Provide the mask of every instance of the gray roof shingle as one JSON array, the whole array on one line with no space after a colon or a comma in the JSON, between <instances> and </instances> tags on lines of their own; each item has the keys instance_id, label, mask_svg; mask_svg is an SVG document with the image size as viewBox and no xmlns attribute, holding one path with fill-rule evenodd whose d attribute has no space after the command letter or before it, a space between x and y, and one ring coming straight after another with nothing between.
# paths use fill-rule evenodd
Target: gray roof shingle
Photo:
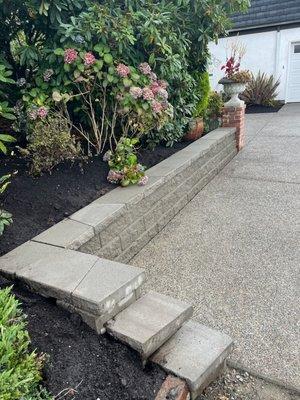
<instances>
[{"instance_id":1,"label":"gray roof shingle","mask_svg":"<svg viewBox=\"0 0 300 400\"><path fill-rule=\"evenodd\" d=\"M269 26L276 26L299 22L300 27L300 0L251 0L251 6L246 14L234 14L232 17L233 25L232 31L236 31L238 30Z\"/></svg>"}]
</instances>

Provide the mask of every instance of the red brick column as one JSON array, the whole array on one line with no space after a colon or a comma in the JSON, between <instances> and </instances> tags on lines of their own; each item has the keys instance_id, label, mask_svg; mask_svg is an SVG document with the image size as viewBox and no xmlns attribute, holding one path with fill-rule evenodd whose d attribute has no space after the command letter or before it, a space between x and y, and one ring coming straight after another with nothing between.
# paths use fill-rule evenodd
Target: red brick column
<instances>
[{"instance_id":1,"label":"red brick column","mask_svg":"<svg viewBox=\"0 0 300 400\"><path fill-rule=\"evenodd\" d=\"M235 107L227 107L225 106L222 111L222 126L225 127L235 127L236 129L236 145L239 152L244 146L245 144L245 106Z\"/></svg>"}]
</instances>

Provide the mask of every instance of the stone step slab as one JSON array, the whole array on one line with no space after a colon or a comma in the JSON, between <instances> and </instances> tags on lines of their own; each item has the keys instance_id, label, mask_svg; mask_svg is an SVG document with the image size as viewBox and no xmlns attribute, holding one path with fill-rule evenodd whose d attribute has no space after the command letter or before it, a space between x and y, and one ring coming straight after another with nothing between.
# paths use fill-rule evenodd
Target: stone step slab
<instances>
[{"instance_id":1,"label":"stone step slab","mask_svg":"<svg viewBox=\"0 0 300 400\"><path fill-rule=\"evenodd\" d=\"M0 258L0 272L9 278L16 278L24 282L32 289L47 297L54 297L59 304L73 312L79 313L86 322L99 333L103 331L103 325L121 311L139 298L141 287L145 279L144 271L139 268L100 258L96 256L41 243L29 241L4 256Z\"/></svg>"},{"instance_id":2,"label":"stone step slab","mask_svg":"<svg viewBox=\"0 0 300 400\"><path fill-rule=\"evenodd\" d=\"M151 358L152 361L158 364L165 370L185 380L189 386L192 400L196 399L203 391L222 371L225 365L226 359L232 351L233 345L232 339L226 335L203 325L193 321L189 321L156 352Z\"/></svg>"},{"instance_id":3,"label":"stone step slab","mask_svg":"<svg viewBox=\"0 0 300 400\"><path fill-rule=\"evenodd\" d=\"M112 320L108 322L107 329L110 334L121 341L124 342L140 353L144 361L152 354L176 332L192 315L192 306L164 295L153 292L149 292L119 314Z\"/></svg>"}]
</instances>

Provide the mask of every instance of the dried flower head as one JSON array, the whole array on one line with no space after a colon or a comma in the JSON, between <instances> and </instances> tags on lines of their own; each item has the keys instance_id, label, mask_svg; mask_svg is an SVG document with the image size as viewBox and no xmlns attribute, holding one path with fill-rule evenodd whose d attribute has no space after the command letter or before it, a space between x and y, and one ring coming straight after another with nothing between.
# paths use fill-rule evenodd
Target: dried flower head
<instances>
[{"instance_id":1,"label":"dried flower head","mask_svg":"<svg viewBox=\"0 0 300 400\"><path fill-rule=\"evenodd\" d=\"M121 63L117 65L116 69L119 76L123 77L123 78L128 76L130 73L130 68L124 64Z\"/></svg>"},{"instance_id":2,"label":"dried flower head","mask_svg":"<svg viewBox=\"0 0 300 400\"><path fill-rule=\"evenodd\" d=\"M142 89L139 87L131 87L129 91L130 95L135 99L141 98L143 95L143 89Z\"/></svg>"},{"instance_id":3,"label":"dried flower head","mask_svg":"<svg viewBox=\"0 0 300 400\"><path fill-rule=\"evenodd\" d=\"M150 65L146 62L144 62L140 64L139 67L140 72L141 72L145 75L150 75L152 71Z\"/></svg>"},{"instance_id":4,"label":"dried flower head","mask_svg":"<svg viewBox=\"0 0 300 400\"><path fill-rule=\"evenodd\" d=\"M153 112L155 113L159 113L163 110L163 106L161 102L157 101L153 101L151 105L152 109Z\"/></svg>"},{"instance_id":5,"label":"dried flower head","mask_svg":"<svg viewBox=\"0 0 300 400\"><path fill-rule=\"evenodd\" d=\"M149 179L148 176L144 175L143 178L142 176L138 183L139 186L145 186L148 182Z\"/></svg>"},{"instance_id":6,"label":"dried flower head","mask_svg":"<svg viewBox=\"0 0 300 400\"><path fill-rule=\"evenodd\" d=\"M143 99L146 100L153 100L154 98L154 94L152 90L148 87L145 87L143 90Z\"/></svg>"},{"instance_id":7,"label":"dried flower head","mask_svg":"<svg viewBox=\"0 0 300 400\"><path fill-rule=\"evenodd\" d=\"M51 78L54 73L53 69L46 69L43 75L43 78L45 82L51 81L50 80Z\"/></svg>"}]
</instances>

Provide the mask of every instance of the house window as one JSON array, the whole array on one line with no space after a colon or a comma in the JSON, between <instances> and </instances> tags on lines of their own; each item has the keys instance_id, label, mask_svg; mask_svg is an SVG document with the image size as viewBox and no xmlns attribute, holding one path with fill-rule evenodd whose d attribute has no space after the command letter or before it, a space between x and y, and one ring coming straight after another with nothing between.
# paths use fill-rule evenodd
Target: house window
<instances>
[{"instance_id":1,"label":"house window","mask_svg":"<svg viewBox=\"0 0 300 400\"><path fill-rule=\"evenodd\" d=\"M300 53L300 44L295 44L294 47L294 53Z\"/></svg>"}]
</instances>

